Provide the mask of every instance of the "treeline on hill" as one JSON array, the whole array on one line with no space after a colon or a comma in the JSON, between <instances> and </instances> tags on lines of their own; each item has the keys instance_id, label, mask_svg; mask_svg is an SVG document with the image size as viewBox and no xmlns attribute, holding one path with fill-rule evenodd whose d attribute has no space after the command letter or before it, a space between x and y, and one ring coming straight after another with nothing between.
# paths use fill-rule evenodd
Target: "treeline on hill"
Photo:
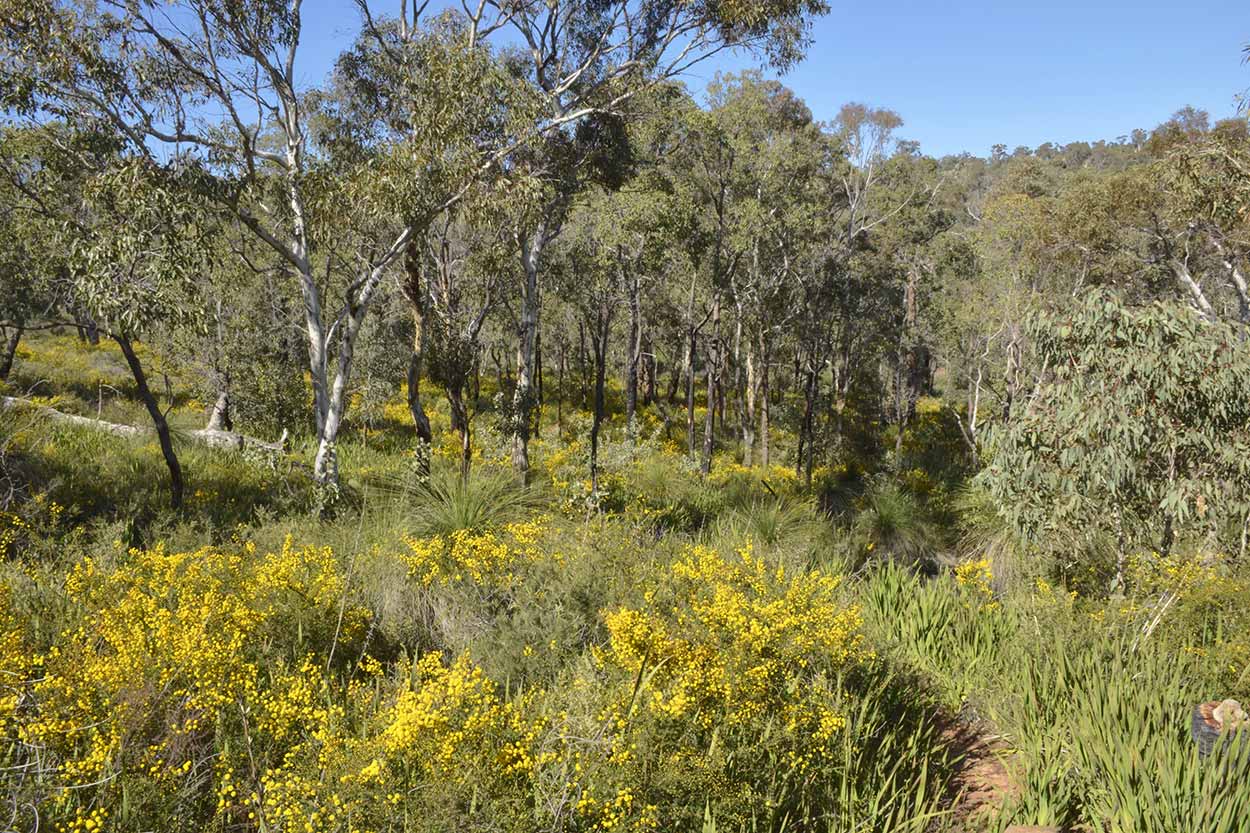
<instances>
[{"instance_id":1,"label":"treeline on hill","mask_svg":"<svg viewBox=\"0 0 1250 833\"><path fill-rule=\"evenodd\" d=\"M323 85L306 86L299 2L0 0L0 90L6 110L0 148L0 829L224 831L1002 830L1014 822L1096 831L1241 831L1250 812L1250 743L1201 759L1187 732L1197 702L1250 694L1250 287L1250 129L1243 116L1216 122L1192 107L1121 139L933 159L908 140L894 111L850 103L826 122L763 71L718 76L705 92L678 83L686 68L732 45L783 68L801 57L817 0L487 2L438 15L387 17L360 3L360 30Z\"/></svg>"}]
</instances>

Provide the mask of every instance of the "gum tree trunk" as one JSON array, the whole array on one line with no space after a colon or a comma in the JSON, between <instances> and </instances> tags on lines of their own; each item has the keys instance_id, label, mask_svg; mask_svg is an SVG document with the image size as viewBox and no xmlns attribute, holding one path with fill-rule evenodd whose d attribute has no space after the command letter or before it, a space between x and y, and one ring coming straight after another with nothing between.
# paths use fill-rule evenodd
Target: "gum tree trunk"
<instances>
[{"instance_id":1,"label":"gum tree trunk","mask_svg":"<svg viewBox=\"0 0 1250 833\"><path fill-rule=\"evenodd\" d=\"M592 335L592 343L595 369L593 418L590 435L591 446L590 453L590 461L592 492L598 494L598 459L599 437L605 409L605 387L608 341L611 325L611 309L602 306L598 309Z\"/></svg>"},{"instance_id":2,"label":"gum tree trunk","mask_svg":"<svg viewBox=\"0 0 1250 833\"><path fill-rule=\"evenodd\" d=\"M770 464L770 399L769 376L770 346L766 336L761 333L760 342L760 353L761 359L759 371L760 389L760 425L759 429L761 466L768 468Z\"/></svg>"},{"instance_id":3,"label":"gum tree trunk","mask_svg":"<svg viewBox=\"0 0 1250 833\"><path fill-rule=\"evenodd\" d=\"M467 481L470 473L472 448L471 431L468 413L463 396L463 378L459 377L448 381L447 394L451 417L452 429L456 431L460 440L461 455L460 460L460 473L462 481Z\"/></svg>"},{"instance_id":4,"label":"gum tree trunk","mask_svg":"<svg viewBox=\"0 0 1250 833\"><path fill-rule=\"evenodd\" d=\"M754 466L754 454L757 399L760 386L760 382L757 370L754 343L748 339L745 361L744 408L741 420L743 449L743 465L749 467Z\"/></svg>"},{"instance_id":5,"label":"gum tree trunk","mask_svg":"<svg viewBox=\"0 0 1250 833\"><path fill-rule=\"evenodd\" d=\"M183 503L184 486L182 470L174 449L167 421L147 383L146 374L129 338L121 333L114 335L114 339L120 347L134 378L139 396L152 419L162 453L170 475L171 493L171 509L180 510Z\"/></svg>"},{"instance_id":6,"label":"gum tree trunk","mask_svg":"<svg viewBox=\"0 0 1250 833\"><path fill-rule=\"evenodd\" d=\"M0 381L7 380L12 368L16 351L25 328L19 324L9 327L0 356Z\"/></svg>"},{"instance_id":7,"label":"gum tree trunk","mask_svg":"<svg viewBox=\"0 0 1250 833\"><path fill-rule=\"evenodd\" d=\"M629 293L628 305L629 309L629 319L625 387L625 420L627 433L631 440L636 438L636 416L639 387L639 373L642 354L642 330L640 289L637 271L622 267L625 272L623 277Z\"/></svg>"},{"instance_id":8,"label":"gum tree trunk","mask_svg":"<svg viewBox=\"0 0 1250 833\"><path fill-rule=\"evenodd\" d=\"M719 344L720 306L721 302L719 293L714 294L707 364L707 408L705 413L701 471L705 476L711 472L715 435L715 412L719 387L720 367L722 360L722 350Z\"/></svg>"},{"instance_id":9,"label":"gum tree trunk","mask_svg":"<svg viewBox=\"0 0 1250 833\"><path fill-rule=\"evenodd\" d=\"M534 383L537 337L540 324L540 305L538 279L542 252L547 240L547 226L545 220L522 244L522 264L524 269L518 326L518 342L516 358L517 376L512 405L513 430L511 459L515 475L523 482L527 482L529 469L528 447L531 415L533 411Z\"/></svg>"},{"instance_id":10,"label":"gum tree trunk","mask_svg":"<svg viewBox=\"0 0 1250 833\"><path fill-rule=\"evenodd\" d=\"M232 419L230 415L230 399L228 387L228 380L223 380L216 399L210 413L206 426L207 430L220 431L233 431Z\"/></svg>"},{"instance_id":11,"label":"gum tree trunk","mask_svg":"<svg viewBox=\"0 0 1250 833\"><path fill-rule=\"evenodd\" d=\"M423 364L425 332L424 328L425 310L424 297L420 281L421 259L420 241L414 237L409 243L405 252L404 267L404 280L401 286L402 293L407 301L414 328L411 352L406 374L408 408L414 424L418 440L428 447L432 444L432 430L421 401L420 388ZM423 473L429 474L429 455L421 455L420 464Z\"/></svg>"}]
</instances>

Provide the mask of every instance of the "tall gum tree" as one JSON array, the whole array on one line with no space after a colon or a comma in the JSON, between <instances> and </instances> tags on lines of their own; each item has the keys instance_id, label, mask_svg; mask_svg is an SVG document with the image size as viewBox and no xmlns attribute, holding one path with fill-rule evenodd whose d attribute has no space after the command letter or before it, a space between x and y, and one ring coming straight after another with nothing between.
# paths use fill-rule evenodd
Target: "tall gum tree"
<instances>
[{"instance_id":1,"label":"tall gum tree","mask_svg":"<svg viewBox=\"0 0 1250 833\"><path fill-rule=\"evenodd\" d=\"M469 229L464 215L479 213L485 202L526 203L529 180L506 157L541 132L536 125L541 99L512 63L493 52L485 38L504 24L507 9L488 16L485 6L459 15L450 12L424 23L402 11L397 19L375 15L367 4L358 2L365 24L354 46L339 58L327 98L331 143L339 155L370 167L360 193L379 222L412 229L396 280L413 322L413 343L407 373L408 405L419 440L428 444L432 439L420 393L431 312L441 316L437 334L450 339L447 305L431 306L436 289L440 298L459 297L456 283L461 271L437 256L454 248L453 231ZM472 345L491 301L473 327L459 329ZM432 266L441 286L429 286L422 276ZM468 454L468 434L462 435L462 446ZM457 428L467 428L467 421L456 418ZM464 411L453 402L454 415Z\"/></svg>"},{"instance_id":2,"label":"tall gum tree","mask_svg":"<svg viewBox=\"0 0 1250 833\"><path fill-rule=\"evenodd\" d=\"M156 162L175 156L199 172L198 189L229 210L238 222L279 257L294 279L303 313L317 445L313 472L320 483L334 485L338 478L335 446L346 409L356 342L384 278L395 268L425 224L506 154L507 146L463 149L465 114L475 115L474 86L458 104L453 95L465 66L481 66L471 34L441 51L448 38L420 41L428 60L415 92L423 129L352 156L352 147L321 126L329 120L324 96L312 96L299 85L302 5L298 0L235 4L193 0L168 3L107 0L87 6L50 0L14 2L4 4L2 36L14 61L5 64L2 82L5 103L33 121L55 118L108 126L127 142L130 151ZM458 32L475 30L473 21Z\"/></svg>"},{"instance_id":3,"label":"tall gum tree","mask_svg":"<svg viewBox=\"0 0 1250 833\"><path fill-rule=\"evenodd\" d=\"M35 147L38 137L16 129L0 131L0 381L5 381L11 372L19 343L27 327L42 315L46 317L63 299L59 278L64 274L64 250L55 244L64 194L59 187L49 194L46 187L52 171L43 161Z\"/></svg>"},{"instance_id":4,"label":"tall gum tree","mask_svg":"<svg viewBox=\"0 0 1250 833\"><path fill-rule=\"evenodd\" d=\"M762 52L773 64L785 66L799 57L805 44L809 17L828 11L824 0L766 0L729 4L707 2L673 3L666 0L552 0L531 0L517 4L490 3L505 19L524 56L527 77L546 98L541 123L548 134L568 124L571 130L596 113L612 113L640 92L683 73L702 60L730 47ZM539 280L545 250L557 236L569 197L559 189L553 189L546 205L534 214L527 228L517 230L524 276L518 291L517 375L513 395L512 463L519 477L527 478L530 412L533 407L541 297Z\"/></svg>"},{"instance_id":5,"label":"tall gum tree","mask_svg":"<svg viewBox=\"0 0 1250 833\"><path fill-rule=\"evenodd\" d=\"M104 332L118 344L134 379L139 398L152 420L170 477L172 508L182 507L185 477L174 446L168 421L150 384L136 339L154 327L185 328L198 326L202 320L197 292L199 275L207 268L205 237L211 233L211 219L204 205L189 201L166 170L153 168L145 158L121 159L85 182L79 219L66 225L71 293L104 327Z\"/></svg>"}]
</instances>

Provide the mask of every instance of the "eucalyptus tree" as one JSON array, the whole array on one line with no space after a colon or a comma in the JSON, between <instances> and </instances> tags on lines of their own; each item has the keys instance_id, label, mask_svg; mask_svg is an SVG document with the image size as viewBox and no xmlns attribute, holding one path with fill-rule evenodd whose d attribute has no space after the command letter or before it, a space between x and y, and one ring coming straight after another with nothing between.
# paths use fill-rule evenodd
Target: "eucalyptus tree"
<instances>
[{"instance_id":1,"label":"eucalyptus tree","mask_svg":"<svg viewBox=\"0 0 1250 833\"><path fill-rule=\"evenodd\" d=\"M710 253L715 235L706 213L707 198L706 169L699 169L699 162L711 142L718 141L714 124L683 87L671 82L653 88L638 103L639 116L630 124L629 149L634 161L634 176L627 188L650 194L660 207L654 223L646 224L645 217L635 216L649 227L645 233L665 240L663 257L650 264L656 279L647 298L650 333L659 336L659 324L666 319L669 324L668 335L675 346L670 357L671 377L667 403L675 402L680 387L685 406L687 450L693 456L696 448L695 425L696 372L701 334L711 316L707 301L711 293Z\"/></svg>"},{"instance_id":2,"label":"eucalyptus tree","mask_svg":"<svg viewBox=\"0 0 1250 833\"><path fill-rule=\"evenodd\" d=\"M1138 548L1172 549L1173 545L1246 547L1246 523L1250 506L1250 351L1229 323L1208 321L1196 311L1172 300L1129 305L1107 289L1087 291L1071 307L1031 318L1031 336L1046 372L1032 399L991 436L989 464L981 476L999 503L1004 516L1024 537L1044 549L1061 550L1075 542L1089 546L1098 538L1115 542L1120 555Z\"/></svg>"},{"instance_id":3,"label":"eucalyptus tree","mask_svg":"<svg viewBox=\"0 0 1250 833\"><path fill-rule=\"evenodd\" d=\"M1246 218L1250 187L1250 141L1244 119L1227 120L1208 130L1206 114L1187 107L1151 134L1157 159L1077 182L1063 196L1063 234L1080 256L1080 276L1091 281L1126 286L1141 297L1168 297L1180 294L1206 319L1250 322L1250 290L1245 269L1248 236Z\"/></svg>"},{"instance_id":4,"label":"eucalyptus tree","mask_svg":"<svg viewBox=\"0 0 1250 833\"><path fill-rule=\"evenodd\" d=\"M1067 188L1061 201L1064 238L1077 253L1082 280L1119 285L1142 297L1183 297L1208 320L1250 321L1250 285L1246 280L1247 228L1245 223L1250 165L1250 139L1244 119L1224 120L1209 130L1205 113L1187 108L1153 131L1156 159L1081 180Z\"/></svg>"},{"instance_id":5,"label":"eucalyptus tree","mask_svg":"<svg viewBox=\"0 0 1250 833\"><path fill-rule=\"evenodd\" d=\"M702 474L710 474L715 440L716 410L723 391L723 377L726 360L724 338L722 331L722 313L729 280L746 250L731 235L733 214L732 185L739 161L737 152L715 110L693 113L692 128L688 136L688 151L691 156L689 177L693 186L694 201L700 233L696 239L701 246L700 265L707 273L707 296L699 323L695 324L695 286L692 281L688 325L691 358L687 388L689 451L693 458L695 451L694 412L695 367L693 360L699 332L706 326L703 354L706 398L700 464Z\"/></svg>"},{"instance_id":6,"label":"eucalyptus tree","mask_svg":"<svg viewBox=\"0 0 1250 833\"><path fill-rule=\"evenodd\" d=\"M642 346L653 276L663 274L673 241L668 216L673 208L668 194L648 189L648 178L639 176L614 189L598 187L582 192L571 212L559 245L552 250L552 279L562 303L574 308L581 332L588 334L592 361L590 386L592 419L589 440L592 491L598 492L599 480L598 454L606 411L606 381L614 337L622 329L625 435L636 440ZM615 326L623 318L623 329Z\"/></svg>"},{"instance_id":7,"label":"eucalyptus tree","mask_svg":"<svg viewBox=\"0 0 1250 833\"><path fill-rule=\"evenodd\" d=\"M741 4L673 3L666 0L525 0L515 3L487 0L488 6L498 9L521 48L527 77L544 96L545 108L540 120L549 137L563 128L571 140L577 129L594 130L593 115L614 113L641 91L679 75L701 61L729 46L761 52L775 65L787 66L801 55L809 16L827 12L824 0L755 0ZM517 230L524 276L518 295L517 379L513 396L513 465L523 478L528 470L528 443L541 304L539 278L544 252L557 235L570 202L567 190L553 186L543 207L534 213L527 228Z\"/></svg>"},{"instance_id":8,"label":"eucalyptus tree","mask_svg":"<svg viewBox=\"0 0 1250 833\"><path fill-rule=\"evenodd\" d=\"M51 296L51 273L57 269L56 248L45 245L49 238L51 220L37 203L32 205L31 199L39 199L38 188L31 180L39 173L31 169L31 156L21 147L24 138L10 130L0 135L0 235L0 382L8 378L20 340L27 326L47 305Z\"/></svg>"},{"instance_id":9,"label":"eucalyptus tree","mask_svg":"<svg viewBox=\"0 0 1250 833\"><path fill-rule=\"evenodd\" d=\"M1111 175L1086 178L1061 192L1058 207L1061 238L1077 256L1077 269L1073 274L1081 283L1116 286L1139 298L1181 295L1207 318L1215 317L1204 278L1203 254L1184 225L1176 226L1167 213L1165 195L1157 168L1143 164Z\"/></svg>"},{"instance_id":10,"label":"eucalyptus tree","mask_svg":"<svg viewBox=\"0 0 1250 833\"><path fill-rule=\"evenodd\" d=\"M658 265L668 242L663 237L665 206L663 196L643 189L626 186L617 192L604 194L590 210L598 212L598 236L611 253L613 268L620 286L620 293L628 318L625 337L624 412L627 434L632 438L636 436L636 427L645 325L644 290L659 271Z\"/></svg>"},{"instance_id":11,"label":"eucalyptus tree","mask_svg":"<svg viewBox=\"0 0 1250 833\"><path fill-rule=\"evenodd\" d=\"M809 256L813 229L819 225L819 190L813 186L823 160L823 140L807 106L780 82L763 79L758 72L717 78L710 90L716 116L731 147L728 195L730 246L739 256L727 276L728 294L735 308L731 354L743 463L749 466L754 462L757 414L763 464L769 464L769 372L775 336L795 319L795 276L800 260Z\"/></svg>"},{"instance_id":12,"label":"eucalyptus tree","mask_svg":"<svg viewBox=\"0 0 1250 833\"><path fill-rule=\"evenodd\" d=\"M934 299L938 291L938 262L942 253L941 238L954 224L955 203L945 185L945 175L934 160L902 148L887 163L884 169L885 186L876 198L890 212L873 237L873 247L888 253L889 262L882 273L895 276L886 288L895 305L887 317L891 324L889 336L895 342L885 348L885 362L891 378L888 387L893 393L892 416L895 427L895 466L900 465L904 433L914 414L919 395L932 389L935 308Z\"/></svg>"},{"instance_id":13,"label":"eucalyptus tree","mask_svg":"<svg viewBox=\"0 0 1250 833\"><path fill-rule=\"evenodd\" d=\"M816 176L821 203L818 241L811 247L808 262L798 275L799 289L803 302L796 359L796 381L804 394L795 469L810 478L817 450L822 381L826 367L830 370L831 389L828 398L834 451L839 454L846 431L847 408L853 385L863 377L892 305L881 287L893 277L873 255L872 234L913 199L911 194L879 198L885 166L894 153L901 119L895 112L852 103L841 108L836 119L821 126L825 137Z\"/></svg>"},{"instance_id":14,"label":"eucalyptus tree","mask_svg":"<svg viewBox=\"0 0 1250 833\"><path fill-rule=\"evenodd\" d=\"M516 279L515 242L511 235L511 210L507 201L495 193L483 193L448 210L433 223L423 239L417 262L406 262L408 280L403 289L410 306L416 297L421 307L430 378L443 387L449 404L452 429L459 434L461 477L468 477L472 456L471 416L465 397L471 374L481 358L483 327L504 301L508 285ZM411 364L409 368L409 402L418 383ZM413 288L414 273L425 276L420 288Z\"/></svg>"},{"instance_id":15,"label":"eucalyptus tree","mask_svg":"<svg viewBox=\"0 0 1250 833\"><path fill-rule=\"evenodd\" d=\"M79 219L84 184L116 153L117 145L101 137L70 130L55 122L38 131L11 125L0 130L0 188L3 210L0 226L3 243L0 259L0 330L5 336L0 364L0 379L7 376L18 343L26 326L61 317L71 318L77 327L90 319L73 295L68 275L68 255L62 231L67 223Z\"/></svg>"},{"instance_id":16,"label":"eucalyptus tree","mask_svg":"<svg viewBox=\"0 0 1250 833\"><path fill-rule=\"evenodd\" d=\"M681 251L688 242L690 216L686 196L676 186L664 164L680 134L675 131L669 106L681 92L670 88L649 94L635 111L639 117L628 126L628 157L618 169L616 178L600 178L607 183L590 190L578 208L582 235L589 229L595 236L616 279L618 295L625 310L625 327L623 371L624 415L628 437L636 438L636 417L642 399L654 398L643 391L646 345L651 342L652 314L660 306L661 282L681 276L688 263Z\"/></svg>"},{"instance_id":17,"label":"eucalyptus tree","mask_svg":"<svg viewBox=\"0 0 1250 833\"><path fill-rule=\"evenodd\" d=\"M966 226L957 226L934 246L933 262L938 290L932 303L932 327L936 363L945 376L941 391L973 465L979 465L983 432L991 409L987 404L996 391L1000 391L996 348L1002 336L994 305L998 285L985 274L970 232Z\"/></svg>"},{"instance_id":18,"label":"eucalyptus tree","mask_svg":"<svg viewBox=\"0 0 1250 833\"><path fill-rule=\"evenodd\" d=\"M3 299L0 303L0 382L8 379L18 347L28 321L38 309L35 302L37 276L31 266L36 260L31 257L26 247L26 228L22 218L15 209L15 203L6 201L6 207L0 210L0 295Z\"/></svg>"},{"instance_id":19,"label":"eucalyptus tree","mask_svg":"<svg viewBox=\"0 0 1250 833\"><path fill-rule=\"evenodd\" d=\"M11 104L28 114L104 120L128 142L131 151L154 160L176 151L203 172L203 189L234 211L240 222L282 256L297 277L304 303L319 444L315 467L318 480L332 483L337 476L333 448L339 414L333 413L328 353L331 329L322 313L324 276L317 273L316 217L309 217L312 162L307 141L306 113L295 78L301 26L299 4L220 4L196 1L177 4L105 2L84 6L45 0L6 7L4 34L10 54L22 57L6 65L5 87ZM367 271L363 282L354 281L340 316L345 334L351 330L381 276L380 268ZM395 255L386 252L378 268ZM224 122L209 115L223 112Z\"/></svg>"},{"instance_id":20,"label":"eucalyptus tree","mask_svg":"<svg viewBox=\"0 0 1250 833\"><path fill-rule=\"evenodd\" d=\"M199 172L198 188L231 212L238 222L280 257L295 280L304 316L317 443L314 474L322 484L337 484L336 442L347 404L355 341L382 283L426 223L500 160L506 151L465 140L479 125L480 85L501 78L476 40L477 20L456 28L439 25L416 37L412 21L403 24L400 40L418 56L407 67L417 81L380 94L408 99L407 111L421 113L417 128L393 142L377 143L370 123L358 124L363 135L344 140L324 97L311 96L299 86L302 4L297 0L222 4L205 0L175 2L106 0L86 6L55 0L5 3L3 35L12 59L3 67L5 103L27 116L105 123L127 142L130 152L157 161L175 154Z\"/></svg>"},{"instance_id":21,"label":"eucalyptus tree","mask_svg":"<svg viewBox=\"0 0 1250 833\"><path fill-rule=\"evenodd\" d=\"M982 267L989 284L981 297L985 345L997 342L999 384L985 386L996 393L1002 418L1009 418L1023 386L1027 384L1027 336L1025 324L1030 314L1034 313L1062 280L1080 281L1079 272L1065 266L1060 253L1067 244L1058 226L1057 206L1051 197L1015 191L994 196L985 205L975 238Z\"/></svg>"},{"instance_id":22,"label":"eucalyptus tree","mask_svg":"<svg viewBox=\"0 0 1250 833\"><path fill-rule=\"evenodd\" d=\"M131 372L139 398L151 418L170 477L172 507L182 507L184 477L167 422L135 344L138 337L161 330L193 329L200 324L200 277L208 269L209 242L216 228L217 217L206 202L188 197L183 180L189 173L179 159L158 166L145 157L123 154L114 142L93 132L80 133L59 123L42 129L7 133L3 156L4 186L9 190L11 218L21 216L28 235L37 228L40 238L23 251L32 260L12 274L21 274L25 290L8 297L6 315L32 313L30 293L40 296L40 316L53 319L63 310L88 313L97 328L117 343Z\"/></svg>"},{"instance_id":23,"label":"eucalyptus tree","mask_svg":"<svg viewBox=\"0 0 1250 833\"><path fill-rule=\"evenodd\" d=\"M462 16L449 12L423 25L415 12L410 19L404 8L397 19L374 15L367 3L358 2L365 23L353 47L339 58L326 101L327 143L341 156L370 165L360 192L374 217L411 231L396 280L413 322L413 342L407 374L408 403L419 440L427 445L433 439L419 394L427 333L425 317L432 288L423 284L422 275L431 254L449 254L453 230L466 230L463 214L480 211L489 200L525 203L532 183L516 165L505 165L505 158L534 133L540 100L512 63L496 56L485 39L507 21L507 9L486 16L485 5ZM444 358L454 349L448 338L468 338L459 348L474 346L489 302L468 329L450 321L459 314L446 306L448 299L459 298L461 289L454 285L461 271L445 257L436 258L443 317ZM468 426L458 394L463 388L463 368L442 367L461 383L454 386L453 423L462 433L462 453L469 454Z\"/></svg>"},{"instance_id":24,"label":"eucalyptus tree","mask_svg":"<svg viewBox=\"0 0 1250 833\"><path fill-rule=\"evenodd\" d=\"M674 227L682 229L690 273L685 315L684 374L686 378L687 438L690 455L695 456L695 358L702 352L706 397L700 464L704 475L711 471L718 413L723 427L726 405L726 371L735 373L731 392L744 438L753 434L754 415L745 418L746 398L753 402L759 386L752 377L748 392L742 369L744 351L754 377L756 331L743 332L746 315L760 312L783 282L786 267L770 260L778 229L778 213L791 195L787 175L779 172L794 154L780 134L812 120L805 106L776 81L764 81L758 72L739 76L718 74L707 89L707 111L691 108L667 130L680 140L667 163L672 186ZM732 316L732 339L724 330L728 311Z\"/></svg>"},{"instance_id":25,"label":"eucalyptus tree","mask_svg":"<svg viewBox=\"0 0 1250 833\"><path fill-rule=\"evenodd\" d=\"M213 233L213 217L204 203L187 199L176 170L155 167L145 158L121 157L85 181L80 208L64 227L69 257L70 292L97 320L105 323L107 335L118 344L134 379L138 395L152 420L171 480L171 506L181 508L184 488L183 475L165 414L152 388L134 341L155 327L184 328L200 326L202 319L198 291L200 274L208 267L206 239Z\"/></svg>"},{"instance_id":26,"label":"eucalyptus tree","mask_svg":"<svg viewBox=\"0 0 1250 833\"><path fill-rule=\"evenodd\" d=\"M606 381L610 342L617 313L628 297L627 273L634 250L625 251L630 242L616 235L614 227L622 207L611 193L597 190L586 195L575 208L568 224L570 230L555 255L553 274L563 297L575 307L583 330L588 333L592 358L591 406L592 418L589 435L589 469L592 497L599 494L599 452L602 428L606 413Z\"/></svg>"},{"instance_id":27,"label":"eucalyptus tree","mask_svg":"<svg viewBox=\"0 0 1250 833\"><path fill-rule=\"evenodd\" d=\"M1229 311L1224 317L1234 317L1244 327L1250 327L1250 283L1247 279L1247 258L1250 254L1250 138L1246 137L1246 121L1237 119L1236 130L1215 129L1210 136L1179 145L1161 163L1169 212L1175 223L1184 223L1187 232L1196 245L1205 245L1217 275L1222 275L1225 281L1209 280L1218 295L1221 282L1228 287L1235 302L1236 312Z\"/></svg>"}]
</instances>

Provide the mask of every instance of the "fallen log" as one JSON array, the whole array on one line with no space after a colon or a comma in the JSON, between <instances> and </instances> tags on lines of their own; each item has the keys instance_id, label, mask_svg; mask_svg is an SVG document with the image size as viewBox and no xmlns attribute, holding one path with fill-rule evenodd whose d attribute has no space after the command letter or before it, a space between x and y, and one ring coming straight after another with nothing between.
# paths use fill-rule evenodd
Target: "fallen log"
<instances>
[{"instance_id":1,"label":"fallen log","mask_svg":"<svg viewBox=\"0 0 1250 833\"><path fill-rule=\"evenodd\" d=\"M0 409L31 409L50 420L89 428L128 438L138 438L155 433L155 429L116 423L70 414L23 398L0 396ZM281 453L285 451L287 435L285 431L278 443L270 443L245 435L230 431L206 428L175 433L212 447L238 450L253 449Z\"/></svg>"}]
</instances>

